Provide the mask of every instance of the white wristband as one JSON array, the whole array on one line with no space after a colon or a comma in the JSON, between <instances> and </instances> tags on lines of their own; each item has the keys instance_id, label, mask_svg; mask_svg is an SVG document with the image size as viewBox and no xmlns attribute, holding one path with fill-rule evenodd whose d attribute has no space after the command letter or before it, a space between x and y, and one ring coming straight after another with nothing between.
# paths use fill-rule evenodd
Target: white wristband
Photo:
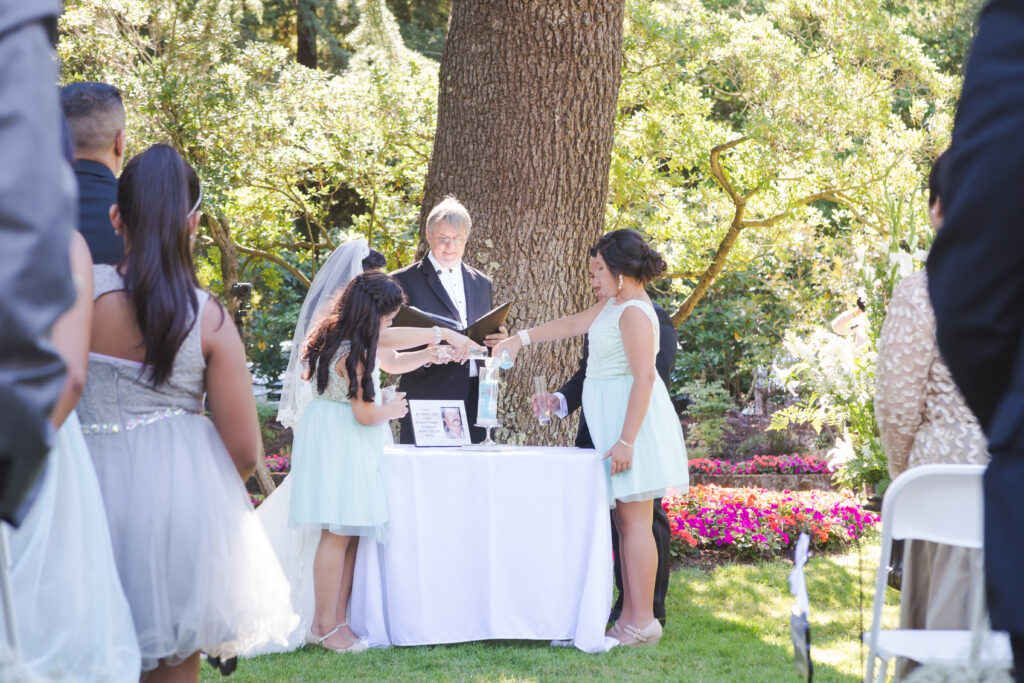
<instances>
[{"instance_id":1,"label":"white wristband","mask_svg":"<svg viewBox=\"0 0 1024 683\"><path fill-rule=\"evenodd\" d=\"M431 329L433 329L434 337L434 344L440 344L442 340L441 337L441 330L439 326L435 326Z\"/></svg>"},{"instance_id":2,"label":"white wristband","mask_svg":"<svg viewBox=\"0 0 1024 683\"><path fill-rule=\"evenodd\" d=\"M521 330L517 333L522 343L523 347L529 346L532 342L527 330Z\"/></svg>"}]
</instances>

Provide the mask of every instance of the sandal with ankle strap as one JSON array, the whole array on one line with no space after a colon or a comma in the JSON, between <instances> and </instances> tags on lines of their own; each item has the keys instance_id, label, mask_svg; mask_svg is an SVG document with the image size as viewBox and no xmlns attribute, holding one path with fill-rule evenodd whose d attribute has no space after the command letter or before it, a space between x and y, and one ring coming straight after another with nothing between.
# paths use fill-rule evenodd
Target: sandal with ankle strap
<instances>
[{"instance_id":1,"label":"sandal with ankle strap","mask_svg":"<svg viewBox=\"0 0 1024 683\"><path fill-rule=\"evenodd\" d=\"M620 645L626 646L655 645L660 639L663 633L663 630L659 621L655 619L643 629L639 630L631 625L624 626L623 633L627 636L625 640L620 640Z\"/></svg>"},{"instance_id":2,"label":"sandal with ankle strap","mask_svg":"<svg viewBox=\"0 0 1024 683\"><path fill-rule=\"evenodd\" d=\"M305 642L340 654L348 653L355 654L363 652L368 649L368 643L362 639L353 639L343 634L338 634L353 644L344 648L336 648L326 644L326 639L337 633L343 627L348 626L347 621L339 624L329 632L321 636L315 635L312 631L312 626L305 636Z\"/></svg>"}]
</instances>

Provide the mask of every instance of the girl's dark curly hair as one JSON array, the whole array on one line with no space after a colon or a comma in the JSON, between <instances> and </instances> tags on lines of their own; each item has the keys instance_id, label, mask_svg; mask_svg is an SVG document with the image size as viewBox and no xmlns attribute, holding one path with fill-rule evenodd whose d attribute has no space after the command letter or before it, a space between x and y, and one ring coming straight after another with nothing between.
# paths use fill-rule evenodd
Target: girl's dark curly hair
<instances>
[{"instance_id":1,"label":"girl's dark curly hair","mask_svg":"<svg viewBox=\"0 0 1024 683\"><path fill-rule=\"evenodd\" d=\"M596 257L599 253L613 275L625 275L636 279L645 284L661 275L668 266L660 253L650 247L637 230L621 229L604 234L589 251L590 257Z\"/></svg>"},{"instance_id":2,"label":"girl's dark curly hair","mask_svg":"<svg viewBox=\"0 0 1024 683\"><path fill-rule=\"evenodd\" d=\"M317 392L322 394L326 390L332 360L343 341L350 341L351 349L344 362L349 382L348 398L357 398L356 381L358 367L363 367L362 388L362 400L370 402L375 398L372 373L379 339L381 318L397 311L405 299L403 291L395 280L380 271L367 271L353 278L343 292L332 299L324 314L307 337L301 358L308 366L303 376L307 380L316 377Z\"/></svg>"}]
</instances>

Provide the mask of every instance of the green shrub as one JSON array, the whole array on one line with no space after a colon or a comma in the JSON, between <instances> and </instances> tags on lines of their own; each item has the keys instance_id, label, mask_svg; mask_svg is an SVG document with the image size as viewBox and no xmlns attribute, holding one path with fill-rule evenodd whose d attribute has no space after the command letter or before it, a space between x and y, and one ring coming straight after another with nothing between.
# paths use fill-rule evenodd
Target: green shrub
<instances>
[{"instance_id":1,"label":"green shrub","mask_svg":"<svg viewBox=\"0 0 1024 683\"><path fill-rule=\"evenodd\" d=\"M725 438L732 430L726 419L725 412L735 407L729 392L717 382L707 382L699 380L684 384L679 387L679 393L688 399L688 405L683 414L696 420L687 428L687 445L692 451L691 455L700 455L710 457L719 455L724 451Z\"/></svg>"}]
</instances>

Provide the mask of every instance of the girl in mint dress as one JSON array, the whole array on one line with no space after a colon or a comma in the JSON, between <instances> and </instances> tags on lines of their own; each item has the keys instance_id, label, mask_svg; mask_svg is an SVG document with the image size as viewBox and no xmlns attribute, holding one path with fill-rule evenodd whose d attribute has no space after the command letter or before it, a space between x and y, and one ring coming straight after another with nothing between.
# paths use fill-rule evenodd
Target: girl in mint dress
<instances>
[{"instance_id":1,"label":"girl in mint dress","mask_svg":"<svg viewBox=\"0 0 1024 683\"><path fill-rule=\"evenodd\" d=\"M605 234L590 251L590 278L602 301L585 311L520 332L495 348L495 356L508 349L514 357L527 344L589 334L589 358L583 390L583 409L596 450L604 456L608 478L609 503L620 538L624 594L622 616L608 632L624 645L654 644L659 641L663 629L652 613L657 557L652 528L652 500L665 494L670 487L685 493L689 482L682 430L666 389L654 366L659 343L658 322L644 286L667 268L663 257L648 246L636 230L620 230Z\"/></svg>"},{"instance_id":2,"label":"girl in mint dress","mask_svg":"<svg viewBox=\"0 0 1024 683\"><path fill-rule=\"evenodd\" d=\"M455 358L461 362L466 358L472 341L452 330L389 328L404 299L401 287L385 273L374 270L357 275L333 301L307 337L301 360L308 366L303 379L312 381L313 400L302 410L293 444L289 520L292 527L313 526L321 531L313 566L314 614L304 641L342 654L366 651L368 645L349 627L346 619L359 536L386 543L388 535L388 511L386 491L379 467L384 445L390 441L387 421L404 416L409 409L402 393L386 404L381 399L379 368L396 375L439 360L435 347L399 354L395 349L414 347L441 340L456 346Z\"/></svg>"}]
</instances>

